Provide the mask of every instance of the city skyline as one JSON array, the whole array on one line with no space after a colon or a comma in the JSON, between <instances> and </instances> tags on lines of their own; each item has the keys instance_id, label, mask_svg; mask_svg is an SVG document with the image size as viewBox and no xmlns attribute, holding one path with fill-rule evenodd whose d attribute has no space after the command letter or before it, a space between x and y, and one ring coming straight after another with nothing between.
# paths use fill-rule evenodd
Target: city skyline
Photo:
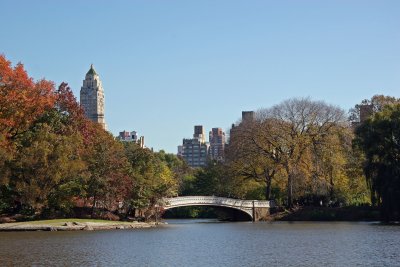
<instances>
[{"instance_id":1,"label":"city skyline","mask_svg":"<svg viewBox=\"0 0 400 267\"><path fill-rule=\"evenodd\" d=\"M0 3L0 9L4 11L0 21L5 28L0 52L15 64L20 60L35 79L45 78L53 81L58 85L63 81L68 82L78 100L83 78L90 64L94 64L103 84L106 101L106 117L108 128L115 136L125 129L135 129L146 137L147 146L173 153L182 140L191 136L192 126L200 124L206 128L221 127L227 134L231 125L239 119L242 111L269 107L291 97L310 97L315 100L323 100L347 110L362 100L377 94L399 96L400 80L400 34L398 30L400 3L396 1L367 1L335 2L305 1L301 3L290 1L271 2L255 1L250 3L243 1L232 3L228 1L191 3L181 1L148 3L121 1L111 6L100 3L94 5L88 2L78 3L55 3L48 1L33 3L26 1Z\"/></svg>"}]
</instances>

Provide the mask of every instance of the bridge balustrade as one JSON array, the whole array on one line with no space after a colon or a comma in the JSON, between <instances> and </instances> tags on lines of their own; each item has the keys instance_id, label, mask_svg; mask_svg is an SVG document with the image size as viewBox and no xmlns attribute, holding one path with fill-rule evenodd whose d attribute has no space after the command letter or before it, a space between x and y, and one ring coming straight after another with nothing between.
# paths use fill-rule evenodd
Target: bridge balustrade
<instances>
[{"instance_id":1,"label":"bridge balustrade","mask_svg":"<svg viewBox=\"0 0 400 267\"><path fill-rule=\"evenodd\" d=\"M164 199L165 205L166 207L175 206L186 205L193 204L191 205L200 204L206 204L227 205L237 207L249 208L258 207L270 207L271 205L270 201L250 200L239 200L230 198L210 196L185 196L181 197L169 198Z\"/></svg>"},{"instance_id":2,"label":"bridge balustrade","mask_svg":"<svg viewBox=\"0 0 400 267\"><path fill-rule=\"evenodd\" d=\"M211 196L181 196L183 197L164 198L162 202L164 210L178 207L189 206L204 205L226 207L237 209L242 211L250 215L254 221L260 219L259 211L264 211L264 215L269 213L269 207L274 206L274 202L269 201L257 200L243 200L223 197Z\"/></svg>"}]
</instances>

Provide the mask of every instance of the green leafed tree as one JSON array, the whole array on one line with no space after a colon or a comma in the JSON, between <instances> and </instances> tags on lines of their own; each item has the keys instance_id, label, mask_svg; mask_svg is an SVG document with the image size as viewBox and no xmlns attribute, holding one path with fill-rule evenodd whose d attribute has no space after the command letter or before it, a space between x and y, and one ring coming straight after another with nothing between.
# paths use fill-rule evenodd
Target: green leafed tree
<instances>
[{"instance_id":1,"label":"green leafed tree","mask_svg":"<svg viewBox=\"0 0 400 267\"><path fill-rule=\"evenodd\" d=\"M9 185L17 191L22 204L33 208L36 212L40 212L44 209L49 207L49 199L56 194L60 187L78 177L85 167L85 165L79 156L79 151L82 141L79 134L73 133L67 135L60 132L64 131L69 132L68 127L65 123L65 116L56 110L53 110L48 112L28 131L20 135L17 152L13 160L9 162L10 174Z\"/></svg>"},{"instance_id":2,"label":"green leafed tree","mask_svg":"<svg viewBox=\"0 0 400 267\"><path fill-rule=\"evenodd\" d=\"M368 184L371 191L371 199L373 204L381 207L382 216L384 221L396 221L400 220L400 104L393 104L384 106L382 111L376 113L369 119L359 126L356 131L357 136L355 143L364 153L365 158L364 169Z\"/></svg>"},{"instance_id":3,"label":"green leafed tree","mask_svg":"<svg viewBox=\"0 0 400 267\"><path fill-rule=\"evenodd\" d=\"M105 131L97 124L93 126L94 133L83 158L87 165L87 170L85 179L86 199L91 203L94 212L96 207L111 210L117 209L119 203L127 199L132 182L128 160L125 155L125 152L122 144L114 139L112 135Z\"/></svg>"},{"instance_id":4,"label":"green leafed tree","mask_svg":"<svg viewBox=\"0 0 400 267\"><path fill-rule=\"evenodd\" d=\"M129 190L129 198L127 202L129 213L135 214L135 210L145 210L143 215L147 218L152 217L155 206L159 205L162 198L177 195L178 185L175 174L169 166L173 167L171 161L162 160L163 156L158 155L147 148L141 148L138 144L131 142L124 142L125 154L129 163L133 179L133 183Z\"/></svg>"}]
</instances>

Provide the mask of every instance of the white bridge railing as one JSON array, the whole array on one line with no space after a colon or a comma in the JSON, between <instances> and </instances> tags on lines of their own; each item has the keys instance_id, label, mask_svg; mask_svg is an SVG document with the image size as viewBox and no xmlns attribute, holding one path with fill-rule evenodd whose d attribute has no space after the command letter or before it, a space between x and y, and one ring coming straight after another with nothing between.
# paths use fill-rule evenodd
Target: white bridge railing
<instances>
[{"instance_id":1,"label":"white bridge railing","mask_svg":"<svg viewBox=\"0 0 400 267\"><path fill-rule=\"evenodd\" d=\"M272 201L252 200L242 200L230 198L221 197L213 196L181 196L183 197L163 198L164 205L164 209L166 209L183 206L198 205L208 205L221 206L232 207L241 209L246 210L254 208L269 208L274 205Z\"/></svg>"}]
</instances>

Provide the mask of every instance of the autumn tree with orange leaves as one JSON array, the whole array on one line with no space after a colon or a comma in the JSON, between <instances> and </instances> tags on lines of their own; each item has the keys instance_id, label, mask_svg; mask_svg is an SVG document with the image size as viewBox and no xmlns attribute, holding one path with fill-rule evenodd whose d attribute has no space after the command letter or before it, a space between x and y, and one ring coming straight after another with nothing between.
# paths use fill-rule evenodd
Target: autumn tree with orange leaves
<instances>
[{"instance_id":1,"label":"autumn tree with orange leaves","mask_svg":"<svg viewBox=\"0 0 400 267\"><path fill-rule=\"evenodd\" d=\"M63 83L56 89L54 83L44 79L36 81L28 75L20 62L14 68L4 55L0 55L0 213L22 213L34 215L34 217L72 216L78 200L83 201L85 207L91 207L91 216L97 216L98 209L112 211L121 206L126 206L137 202L140 194L136 193L139 182L143 191L154 192L153 188L165 187L165 179L174 179L174 175L162 161L148 162L149 168L166 169L160 179L149 173L141 174L135 170L139 161L131 161L124 146L109 133L105 131L98 125L88 120L67 83ZM171 194L172 190L158 190L156 194L149 194L147 198L161 197ZM145 153L153 153L149 150Z\"/></svg>"},{"instance_id":2,"label":"autumn tree with orange leaves","mask_svg":"<svg viewBox=\"0 0 400 267\"><path fill-rule=\"evenodd\" d=\"M53 107L56 100L54 92L54 83L43 79L35 82L29 77L22 64L18 63L13 69L11 64L4 56L0 55L0 133L7 139L13 139L25 131L47 110Z\"/></svg>"}]
</instances>

